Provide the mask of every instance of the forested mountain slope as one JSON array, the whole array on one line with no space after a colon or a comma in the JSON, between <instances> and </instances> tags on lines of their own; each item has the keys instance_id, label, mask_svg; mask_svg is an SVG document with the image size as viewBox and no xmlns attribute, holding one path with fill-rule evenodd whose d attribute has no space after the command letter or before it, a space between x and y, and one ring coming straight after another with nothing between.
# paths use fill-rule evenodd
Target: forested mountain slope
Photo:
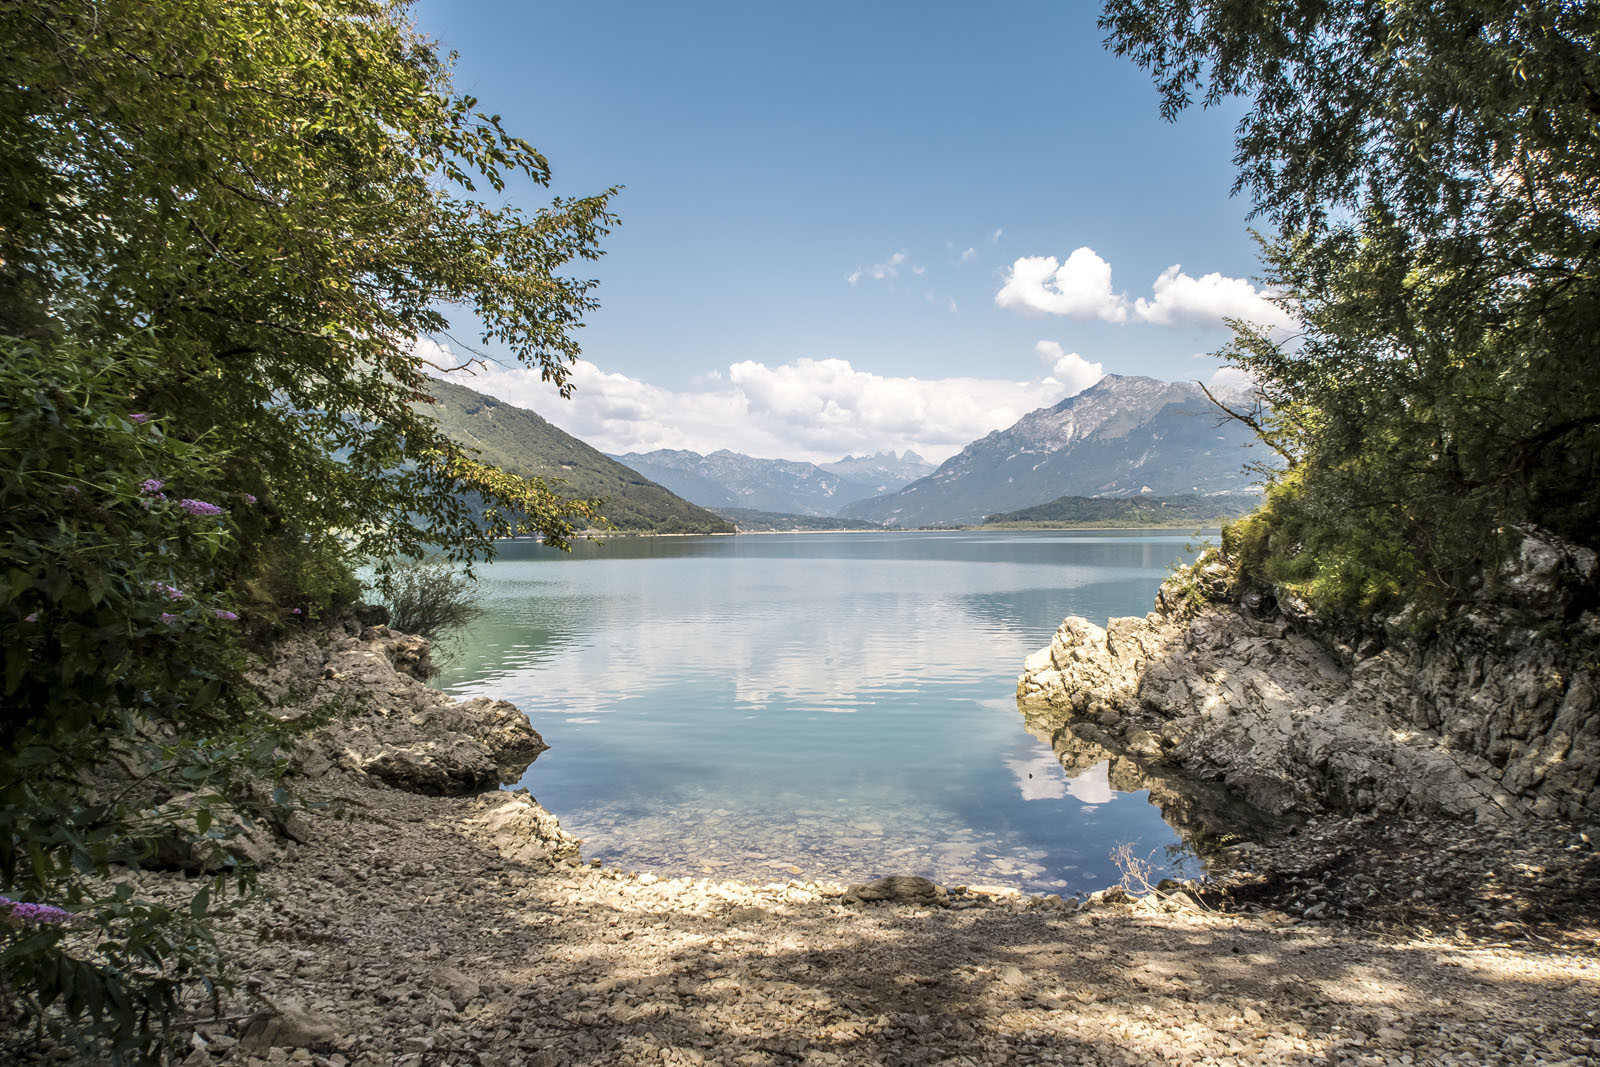
<instances>
[{"instance_id":1,"label":"forested mountain slope","mask_svg":"<svg viewBox=\"0 0 1600 1067\"><path fill-rule=\"evenodd\" d=\"M731 522L685 500L556 427L537 414L453 383L435 380L428 385L437 403L426 408L452 440L480 451L481 459L516 475L541 478L562 495L571 498L603 498L601 513L621 531L665 533L733 532Z\"/></svg>"}]
</instances>

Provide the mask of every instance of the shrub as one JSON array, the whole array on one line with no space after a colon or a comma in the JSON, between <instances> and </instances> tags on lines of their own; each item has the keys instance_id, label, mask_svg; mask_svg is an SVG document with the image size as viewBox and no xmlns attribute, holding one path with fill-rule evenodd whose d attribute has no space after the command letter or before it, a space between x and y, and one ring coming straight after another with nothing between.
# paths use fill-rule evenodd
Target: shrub
<instances>
[{"instance_id":1,"label":"shrub","mask_svg":"<svg viewBox=\"0 0 1600 1067\"><path fill-rule=\"evenodd\" d=\"M247 780L272 766L277 741L229 683L238 673L237 613L222 578L235 544L236 514L251 503L218 483L224 454L211 443L185 443L129 400L149 357L139 342L109 354L62 339L48 345L0 337L0 628L0 893L11 903L0 917L0 1018L19 1031L69 1037L94 1054L117 1061L152 1056L187 983L217 981L222 973L204 923L213 901L229 884L248 889L247 871L205 885L181 909L137 899L127 885L103 878L115 864L137 864L151 858L160 839L217 840L235 831L241 818L268 817ZM184 813L160 805L179 791L191 797ZM114 762L140 769L118 781L105 772Z\"/></svg>"},{"instance_id":2,"label":"shrub","mask_svg":"<svg viewBox=\"0 0 1600 1067\"><path fill-rule=\"evenodd\" d=\"M389 608L391 625L395 630L436 640L473 620L482 612L471 597L477 581L472 575L442 557L430 557L415 561L393 562L381 570L375 582L380 601Z\"/></svg>"}]
</instances>

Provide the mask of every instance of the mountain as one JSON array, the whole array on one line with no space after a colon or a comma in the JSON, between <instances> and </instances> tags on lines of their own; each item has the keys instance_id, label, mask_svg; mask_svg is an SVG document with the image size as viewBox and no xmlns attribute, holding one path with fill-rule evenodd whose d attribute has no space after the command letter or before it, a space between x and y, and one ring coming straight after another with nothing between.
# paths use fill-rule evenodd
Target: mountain
<instances>
[{"instance_id":1,"label":"mountain","mask_svg":"<svg viewBox=\"0 0 1600 1067\"><path fill-rule=\"evenodd\" d=\"M839 515L901 526L968 524L981 521L987 515L1033 507L1062 496L1117 497L1235 492L1250 488L1252 478L1242 469L1254 437L1242 424L1230 420L1219 424L1216 411L1195 384L1158 381L1147 377L1108 375L1082 393L1026 415L1015 424L972 443L933 472L895 492L842 507Z\"/></svg>"},{"instance_id":2,"label":"mountain","mask_svg":"<svg viewBox=\"0 0 1600 1067\"><path fill-rule=\"evenodd\" d=\"M692 451L663 449L645 453L630 453L611 457L700 506L716 510L741 509L796 515L831 516L848 503L892 491L933 469L920 457L909 451L901 458L890 452L868 457L852 457L821 466L807 462L756 458L723 449L705 456Z\"/></svg>"},{"instance_id":3,"label":"mountain","mask_svg":"<svg viewBox=\"0 0 1600 1067\"><path fill-rule=\"evenodd\" d=\"M909 449L900 457L890 450L869 456L857 457L848 455L841 460L819 465L821 469L852 482L872 488L874 495L891 492L933 472L936 466Z\"/></svg>"},{"instance_id":4,"label":"mountain","mask_svg":"<svg viewBox=\"0 0 1600 1067\"><path fill-rule=\"evenodd\" d=\"M453 441L480 450L480 458L513 474L543 479L554 490L569 498L603 498L602 512L622 532L691 533L733 532L732 523L687 501L550 424L539 415L453 383L434 380L429 390L437 402L427 409Z\"/></svg>"},{"instance_id":5,"label":"mountain","mask_svg":"<svg viewBox=\"0 0 1600 1067\"><path fill-rule=\"evenodd\" d=\"M1255 491L1206 496L1190 495L1163 497L1145 494L1135 497L1098 497L1064 496L1045 504L1022 510L989 515L984 521L984 526L1129 527L1213 527L1242 516L1260 505L1261 497Z\"/></svg>"}]
</instances>

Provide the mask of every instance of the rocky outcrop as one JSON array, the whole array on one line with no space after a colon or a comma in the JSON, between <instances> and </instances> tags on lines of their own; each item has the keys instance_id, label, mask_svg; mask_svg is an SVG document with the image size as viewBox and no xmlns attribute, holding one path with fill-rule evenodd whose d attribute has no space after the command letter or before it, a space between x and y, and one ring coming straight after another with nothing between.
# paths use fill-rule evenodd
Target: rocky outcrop
<instances>
[{"instance_id":1,"label":"rocky outcrop","mask_svg":"<svg viewBox=\"0 0 1600 1067\"><path fill-rule=\"evenodd\" d=\"M313 776L335 766L402 789L438 795L471 794L517 779L547 745L515 705L486 698L458 702L421 681L432 672L426 640L353 620L330 634L303 634L282 642L250 678L277 716L313 726L292 757L298 771Z\"/></svg>"},{"instance_id":2,"label":"rocky outcrop","mask_svg":"<svg viewBox=\"0 0 1600 1067\"><path fill-rule=\"evenodd\" d=\"M1096 727L1122 751L1154 767L1169 766L1218 782L1265 814L1282 816L1331 811L1349 814L1405 810L1494 820L1525 813L1584 821L1600 815L1600 722L1594 649L1600 648L1600 623L1593 614L1598 570L1594 553L1527 530L1520 549L1451 625L1425 638L1415 638L1404 614L1359 631L1324 624L1293 598L1230 588L1226 564L1216 559L1163 585L1155 611L1145 617L1112 619L1105 630L1077 616L1064 621L1049 647L1027 658L1017 693L1024 712L1047 728Z\"/></svg>"},{"instance_id":3,"label":"rocky outcrop","mask_svg":"<svg viewBox=\"0 0 1600 1067\"><path fill-rule=\"evenodd\" d=\"M577 859L582 842L561 827L557 818L533 799L525 788L510 792L495 794L479 802L485 810L468 818L465 824L473 837L496 850L504 859L527 863L542 859Z\"/></svg>"}]
</instances>

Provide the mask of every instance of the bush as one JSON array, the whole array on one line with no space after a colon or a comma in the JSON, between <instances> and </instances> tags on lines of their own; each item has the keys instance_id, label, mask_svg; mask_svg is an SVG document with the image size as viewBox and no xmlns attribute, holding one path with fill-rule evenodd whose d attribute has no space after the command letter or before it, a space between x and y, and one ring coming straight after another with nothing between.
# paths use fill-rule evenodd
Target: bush
<instances>
[{"instance_id":1,"label":"bush","mask_svg":"<svg viewBox=\"0 0 1600 1067\"><path fill-rule=\"evenodd\" d=\"M237 517L255 503L218 483L225 455L212 444L186 444L129 400L148 360L140 343L110 354L62 339L46 344L0 337L0 586L0 897L0 1020L12 1031L71 1038L89 1054L121 1061L154 1056L186 985L217 982L222 972L205 925L213 900L230 885L247 890L248 872L238 868L199 889L182 909L142 900L108 876L114 865L146 862L162 840L213 844L238 830L241 819L270 818L249 779L273 768L277 741L231 683L237 675L239 620L224 577L237 549ZM162 804L180 793L188 798L183 810Z\"/></svg>"},{"instance_id":2,"label":"bush","mask_svg":"<svg viewBox=\"0 0 1600 1067\"><path fill-rule=\"evenodd\" d=\"M390 626L404 633L413 634L436 640L465 625L482 613L472 598L477 579L442 557L429 557L421 560L391 563L381 570L375 582L380 601L390 610Z\"/></svg>"}]
</instances>

